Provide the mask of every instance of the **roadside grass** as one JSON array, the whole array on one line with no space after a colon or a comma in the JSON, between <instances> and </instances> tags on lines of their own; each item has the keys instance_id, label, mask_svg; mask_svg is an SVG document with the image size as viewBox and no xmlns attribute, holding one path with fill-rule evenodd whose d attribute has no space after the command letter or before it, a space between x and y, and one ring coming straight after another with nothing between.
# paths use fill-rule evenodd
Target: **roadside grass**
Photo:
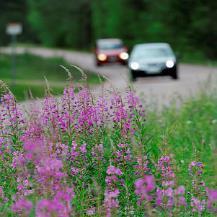
<instances>
[{"instance_id":1,"label":"roadside grass","mask_svg":"<svg viewBox=\"0 0 217 217\"><path fill-rule=\"evenodd\" d=\"M164 109L161 113L151 112L147 113L147 119L145 125L145 134L149 141L146 145L150 148L150 152L157 158L160 155L166 155L171 154L173 159L173 164L175 168L178 183L190 187L191 184L189 179L188 166L192 161L196 161L203 162L205 166L204 181L210 187L217 188L217 160L216 156L217 152L217 138L216 134L217 130L217 101L216 92L207 94L202 91L197 97L184 101L182 106L178 109L174 106Z\"/></svg>"},{"instance_id":2,"label":"roadside grass","mask_svg":"<svg viewBox=\"0 0 217 217\"><path fill-rule=\"evenodd\" d=\"M68 73L60 66L62 65L67 68L68 68L72 75L72 82L76 84L76 83L81 82L82 74L75 68L61 58L43 58L38 56L27 54L17 55L16 60L16 81L15 85L12 85L12 80L11 60L11 56L4 54L0 54L0 79L6 83L9 87L12 92L18 100L23 100L27 99L31 94L35 98L40 98L45 96L45 91L46 85L45 78L49 81L49 85L53 94L57 95L62 93L64 87L68 81ZM86 73L87 77L87 83L91 85L94 84L99 84L100 82L99 76L92 72L88 71L84 73ZM101 80L103 81L103 77Z\"/></svg>"}]
</instances>

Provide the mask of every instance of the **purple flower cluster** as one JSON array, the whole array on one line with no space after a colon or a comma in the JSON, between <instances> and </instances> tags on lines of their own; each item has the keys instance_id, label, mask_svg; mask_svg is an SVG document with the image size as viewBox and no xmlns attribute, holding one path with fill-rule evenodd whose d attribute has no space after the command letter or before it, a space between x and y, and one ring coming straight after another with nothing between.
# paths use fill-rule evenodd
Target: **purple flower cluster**
<instances>
[{"instance_id":1,"label":"purple flower cluster","mask_svg":"<svg viewBox=\"0 0 217 217\"><path fill-rule=\"evenodd\" d=\"M138 204L141 205L143 201L150 201L154 198L153 197L151 194L152 192L155 188L155 180L153 176L151 175L145 175L144 177L137 180L136 179L135 186L135 193L138 197L139 196Z\"/></svg>"},{"instance_id":2,"label":"purple flower cluster","mask_svg":"<svg viewBox=\"0 0 217 217\"><path fill-rule=\"evenodd\" d=\"M135 170L135 175L141 177L145 176L144 175L149 173L150 169L148 167L148 162L147 157L139 156L137 158L137 164L134 166Z\"/></svg>"},{"instance_id":3,"label":"purple flower cluster","mask_svg":"<svg viewBox=\"0 0 217 217\"><path fill-rule=\"evenodd\" d=\"M216 208L217 202L217 190L215 189L210 189L208 188L206 189L208 198L207 205L208 209L216 213L217 213L217 206Z\"/></svg>"},{"instance_id":4,"label":"purple flower cluster","mask_svg":"<svg viewBox=\"0 0 217 217\"><path fill-rule=\"evenodd\" d=\"M1 130L6 130L3 132L7 133L9 129L10 131L10 133L18 133L24 123L24 119L22 113L18 108L14 97L11 93L6 93L8 94L3 95L1 99L0 115L1 125Z\"/></svg>"},{"instance_id":5,"label":"purple flower cluster","mask_svg":"<svg viewBox=\"0 0 217 217\"><path fill-rule=\"evenodd\" d=\"M192 211L194 212L201 213L206 209L207 201L207 194L205 186L205 182L202 180L203 170L204 166L202 162L196 162L194 161L190 163L189 168L189 173L192 178L192 182L191 199L191 203Z\"/></svg>"},{"instance_id":6,"label":"purple flower cluster","mask_svg":"<svg viewBox=\"0 0 217 217\"><path fill-rule=\"evenodd\" d=\"M114 163L121 166L125 165L129 162L131 161L131 152L128 144L119 144L118 143L116 152L114 152Z\"/></svg>"},{"instance_id":7,"label":"purple flower cluster","mask_svg":"<svg viewBox=\"0 0 217 217\"><path fill-rule=\"evenodd\" d=\"M94 165L99 172L101 165L105 163L104 154L104 149L103 144L99 144L95 145L92 149L91 153L92 157L92 160Z\"/></svg>"},{"instance_id":8,"label":"purple flower cluster","mask_svg":"<svg viewBox=\"0 0 217 217\"><path fill-rule=\"evenodd\" d=\"M74 193L72 189L66 185L66 178L69 176L63 170L64 164L63 159L64 161L63 153L67 153L67 150L63 144L53 144L45 139L41 138L35 138L29 139L25 137L23 139L23 152L14 152L14 156L12 166L16 170L17 184L17 192L14 196L15 203L13 204L12 209L15 212L19 214L26 215L30 210L30 204L26 198L30 195L35 194L40 195L40 198L44 198L36 202L36 216L42 217L45 216L50 216L54 215L68 217L66 216L70 216L71 210L71 201L74 197ZM61 208L61 211L58 210Z\"/></svg>"},{"instance_id":9,"label":"purple flower cluster","mask_svg":"<svg viewBox=\"0 0 217 217\"><path fill-rule=\"evenodd\" d=\"M86 146L88 145L84 144L80 146L76 143L73 140L72 145L69 159L71 163L71 175L76 177L76 176L80 178L78 179L82 179L82 176L85 170L86 156L86 151L87 153Z\"/></svg>"},{"instance_id":10,"label":"purple flower cluster","mask_svg":"<svg viewBox=\"0 0 217 217\"><path fill-rule=\"evenodd\" d=\"M169 208L171 209L175 206L186 206L185 193L185 187L183 186L179 186L175 189L175 175L172 168L171 160L170 156L163 156L159 159L157 167L161 177L161 189L159 186L157 189L157 193L156 191L157 196L156 200L156 204L166 209Z\"/></svg>"},{"instance_id":11,"label":"purple flower cluster","mask_svg":"<svg viewBox=\"0 0 217 217\"><path fill-rule=\"evenodd\" d=\"M111 217L112 215L112 211L113 211L119 207L118 197L120 193L119 189L117 187L120 181L118 177L122 175L122 171L118 168L115 167L111 165L107 169L106 184L106 188L104 196L105 196L104 200L104 204L106 212L106 217Z\"/></svg>"},{"instance_id":12,"label":"purple flower cluster","mask_svg":"<svg viewBox=\"0 0 217 217\"><path fill-rule=\"evenodd\" d=\"M27 216L25 217L29 216L30 212L32 208L33 207L32 202L29 201L24 199L20 199L18 200L13 204L12 208L13 212L14 212L19 215L22 216Z\"/></svg>"},{"instance_id":13,"label":"purple flower cluster","mask_svg":"<svg viewBox=\"0 0 217 217\"><path fill-rule=\"evenodd\" d=\"M76 94L75 89L71 86L65 89L62 98L56 99L50 95L45 98L41 108L34 105L28 115L20 111L13 96L9 93L2 97L0 109L0 180L2 180L0 188L0 215L6 206L6 214L10 207L15 216L58 217L85 216L107 216L144 215L163 211L167 214L178 211L191 213L195 212L200 215L204 212L216 212L217 190L206 187L203 178L203 169L204 165L200 162L193 161L189 166L189 171L192 182L191 190L188 186L178 185L173 164L170 156L162 156L157 163L152 153L144 154L142 144L137 138L144 123L145 112L140 100L131 90L124 98L116 92L107 101L104 96L95 99L87 88L82 88ZM189 194L187 198L186 190Z\"/></svg>"},{"instance_id":14,"label":"purple flower cluster","mask_svg":"<svg viewBox=\"0 0 217 217\"><path fill-rule=\"evenodd\" d=\"M133 91L128 91L127 96L126 94L126 99L130 112L130 116L132 117L136 115L138 115L140 117L145 117L145 111L143 107L142 103L138 96L137 97Z\"/></svg>"}]
</instances>

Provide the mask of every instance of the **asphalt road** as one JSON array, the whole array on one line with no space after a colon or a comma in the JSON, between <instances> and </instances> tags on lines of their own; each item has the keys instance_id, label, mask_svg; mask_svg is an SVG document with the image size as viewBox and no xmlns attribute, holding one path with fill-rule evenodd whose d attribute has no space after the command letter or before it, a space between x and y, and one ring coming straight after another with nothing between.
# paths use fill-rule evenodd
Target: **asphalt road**
<instances>
[{"instance_id":1,"label":"asphalt road","mask_svg":"<svg viewBox=\"0 0 217 217\"><path fill-rule=\"evenodd\" d=\"M104 91L109 91L114 88L116 91L123 92L130 87L134 89L137 94L141 96L147 106L154 104L160 106L165 105L169 105L175 98L179 104L182 100L199 92L201 88L209 88L215 86L215 82L217 73L217 67L211 67L199 65L179 64L179 80L173 80L169 77L152 77L138 78L138 80L132 84L129 80L129 74L128 70L126 66L118 65L109 65L98 67L96 67L94 63L94 59L93 55L89 53L75 52L57 49L37 48L17 48L17 52L20 53L27 52L45 57L50 57L57 56L62 57L70 63L80 66L84 70L86 69L94 71L108 78L108 82L103 85ZM101 87L97 87L92 90L97 94L101 89ZM0 51L5 52L10 52L9 48L1 48Z\"/></svg>"}]
</instances>

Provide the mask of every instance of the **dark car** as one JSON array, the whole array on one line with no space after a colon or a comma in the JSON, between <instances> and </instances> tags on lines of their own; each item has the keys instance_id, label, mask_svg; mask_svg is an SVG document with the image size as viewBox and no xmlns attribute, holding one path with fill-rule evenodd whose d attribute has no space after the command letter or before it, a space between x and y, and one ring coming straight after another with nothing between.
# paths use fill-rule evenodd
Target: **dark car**
<instances>
[{"instance_id":1,"label":"dark car","mask_svg":"<svg viewBox=\"0 0 217 217\"><path fill-rule=\"evenodd\" d=\"M141 44L135 45L131 53L128 65L131 73L131 77L133 81L135 81L137 77L151 75L168 75L172 77L174 79L178 79L177 62L177 61L176 57L169 44L165 43L147 43L145 44Z\"/></svg>"},{"instance_id":2,"label":"dark car","mask_svg":"<svg viewBox=\"0 0 217 217\"><path fill-rule=\"evenodd\" d=\"M97 66L101 66L101 65L109 63L116 63L127 64L127 61L129 56L127 50L122 41L123 40L110 38L111 39L100 39L96 41L95 57L96 63Z\"/></svg>"}]
</instances>

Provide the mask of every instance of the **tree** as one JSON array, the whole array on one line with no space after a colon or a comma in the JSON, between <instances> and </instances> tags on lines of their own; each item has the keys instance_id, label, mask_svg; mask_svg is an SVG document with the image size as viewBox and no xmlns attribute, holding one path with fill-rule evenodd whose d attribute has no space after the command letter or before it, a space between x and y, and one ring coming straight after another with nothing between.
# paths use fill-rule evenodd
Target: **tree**
<instances>
[{"instance_id":1,"label":"tree","mask_svg":"<svg viewBox=\"0 0 217 217\"><path fill-rule=\"evenodd\" d=\"M21 36L19 36L19 40L24 41L28 41L29 38L31 38L31 40L36 40L36 37L33 37L33 34L31 29L27 21L27 17L28 9L26 2L26 0L10 0L4 1L6 0L0 0L0 12L1 16L0 23L0 33L1 31L0 39L0 43L1 45L5 45L8 43L9 43L10 38L6 35L6 27L8 23L13 22L20 22L23 26L23 32Z\"/></svg>"},{"instance_id":2,"label":"tree","mask_svg":"<svg viewBox=\"0 0 217 217\"><path fill-rule=\"evenodd\" d=\"M90 45L91 39L91 9L89 0L80 0L76 2L76 4L69 0L61 0L63 1L55 0L40 0L36 1L32 0L28 0L30 8L29 19L30 22L34 28L38 33L41 40L44 44L52 46L70 46L76 48L84 48Z\"/></svg>"}]
</instances>

